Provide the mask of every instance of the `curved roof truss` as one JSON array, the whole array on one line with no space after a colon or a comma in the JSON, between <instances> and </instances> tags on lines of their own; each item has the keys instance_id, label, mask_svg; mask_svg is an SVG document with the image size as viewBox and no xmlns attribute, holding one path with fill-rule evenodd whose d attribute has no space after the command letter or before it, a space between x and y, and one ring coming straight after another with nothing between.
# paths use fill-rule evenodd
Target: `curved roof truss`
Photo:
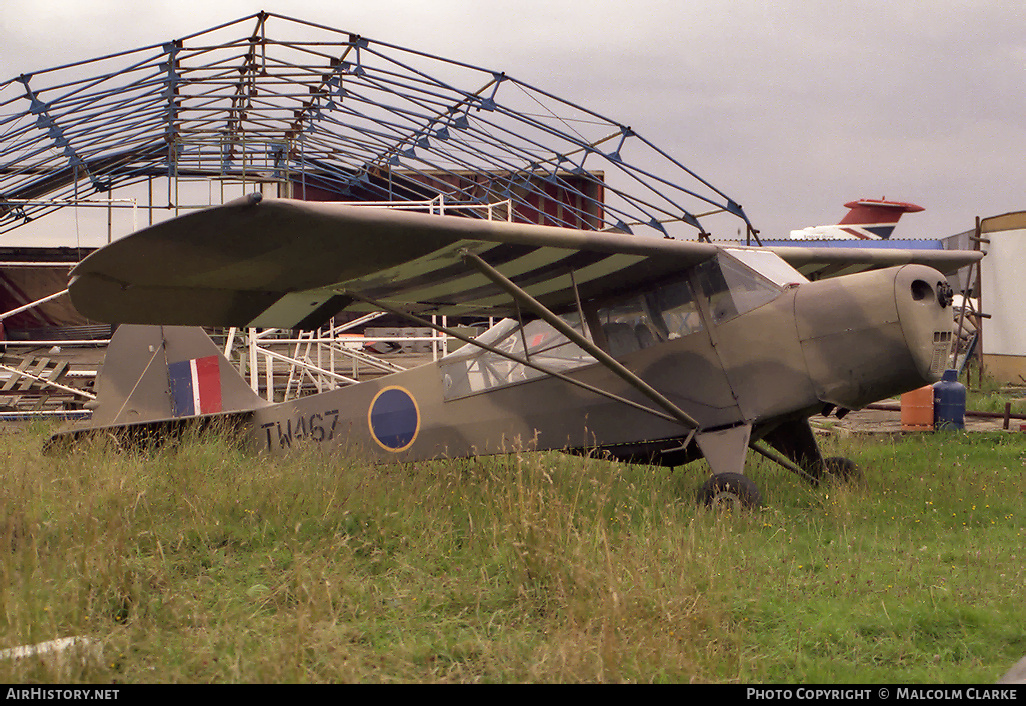
<instances>
[{"instance_id":1,"label":"curved roof truss","mask_svg":"<svg viewBox=\"0 0 1026 706\"><path fill-rule=\"evenodd\" d=\"M289 182L295 187L315 187L345 201L425 200L441 194L449 201L480 203L511 200L517 216L533 220L532 209L549 225L668 234L680 223L707 234L706 219L716 213L734 214L750 229L748 218L735 201L623 124L497 72L275 14L259 13L176 40L27 74L0 83L0 234L58 208L57 200L81 199L153 177L191 177Z\"/></svg>"}]
</instances>

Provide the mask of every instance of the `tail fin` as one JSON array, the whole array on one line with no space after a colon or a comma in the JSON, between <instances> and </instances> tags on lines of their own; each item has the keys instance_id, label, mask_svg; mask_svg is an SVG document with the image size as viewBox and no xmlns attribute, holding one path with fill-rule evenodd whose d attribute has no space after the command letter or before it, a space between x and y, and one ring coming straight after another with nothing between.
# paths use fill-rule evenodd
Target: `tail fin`
<instances>
[{"instance_id":1,"label":"tail fin","mask_svg":"<svg viewBox=\"0 0 1026 706\"><path fill-rule=\"evenodd\" d=\"M924 211L923 207L914 204L903 202L892 202L881 200L864 199L846 203L845 207L851 209L840 222L839 226L851 226L843 229L858 238L869 239L885 239L889 238L902 215L906 213Z\"/></svg>"},{"instance_id":2,"label":"tail fin","mask_svg":"<svg viewBox=\"0 0 1026 706\"><path fill-rule=\"evenodd\" d=\"M869 199L862 199L844 204L849 210L837 225L817 226L791 232L791 239L841 239L848 240L861 239L874 240L890 238L896 225L903 214L924 211L923 207L911 203Z\"/></svg>"},{"instance_id":3,"label":"tail fin","mask_svg":"<svg viewBox=\"0 0 1026 706\"><path fill-rule=\"evenodd\" d=\"M250 411L270 404L252 390L200 327L121 325L116 331L108 347L97 384L97 399L89 405L94 410L89 428L129 425L203 415Z\"/></svg>"}]
</instances>

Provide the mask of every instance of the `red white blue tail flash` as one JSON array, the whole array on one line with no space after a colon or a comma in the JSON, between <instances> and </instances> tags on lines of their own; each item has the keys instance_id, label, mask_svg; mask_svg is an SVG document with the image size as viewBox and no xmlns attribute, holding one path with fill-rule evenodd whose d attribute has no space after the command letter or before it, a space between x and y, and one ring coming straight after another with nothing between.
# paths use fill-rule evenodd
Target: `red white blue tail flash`
<instances>
[{"instance_id":1,"label":"red white blue tail flash","mask_svg":"<svg viewBox=\"0 0 1026 706\"><path fill-rule=\"evenodd\" d=\"M209 356L168 364L171 385L174 413L176 417L216 413L222 411L222 397L219 361L217 356Z\"/></svg>"},{"instance_id":2,"label":"red white blue tail flash","mask_svg":"<svg viewBox=\"0 0 1026 706\"><path fill-rule=\"evenodd\" d=\"M870 199L862 199L844 204L850 211L835 225L816 226L791 232L790 239L807 240L855 240L859 239L868 240L889 239L903 214L924 211L923 207L911 203Z\"/></svg>"}]
</instances>

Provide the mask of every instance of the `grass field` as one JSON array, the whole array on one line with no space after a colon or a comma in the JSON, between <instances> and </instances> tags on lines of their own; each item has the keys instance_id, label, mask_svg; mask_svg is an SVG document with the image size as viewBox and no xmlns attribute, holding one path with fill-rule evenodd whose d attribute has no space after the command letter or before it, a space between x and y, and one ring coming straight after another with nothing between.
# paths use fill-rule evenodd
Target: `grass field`
<instances>
[{"instance_id":1,"label":"grass field","mask_svg":"<svg viewBox=\"0 0 1026 706\"><path fill-rule=\"evenodd\" d=\"M1026 472L1026 434L947 434L824 441L827 454L852 456L864 467L862 483L813 487L753 454L747 471L764 493L763 510L726 515L697 509L694 494L707 471L700 463L673 472L548 453L386 466L324 456L311 448L283 459L247 455L222 436L188 440L179 447L145 454L119 453L104 443L53 456L40 453L50 428L37 426L0 437L5 472L0 497L0 648L80 635L103 644L100 658L0 660L0 682L493 682L992 683L1026 653L1026 613L1023 609Z\"/></svg>"}]
</instances>

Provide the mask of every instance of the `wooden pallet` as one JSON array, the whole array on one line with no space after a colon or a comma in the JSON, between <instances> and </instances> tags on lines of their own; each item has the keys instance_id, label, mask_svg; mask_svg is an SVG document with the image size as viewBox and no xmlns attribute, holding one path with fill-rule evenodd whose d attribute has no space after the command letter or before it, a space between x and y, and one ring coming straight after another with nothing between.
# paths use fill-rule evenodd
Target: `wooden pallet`
<instances>
[{"instance_id":1,"label":"wooden pallet","mask_svg":"<svg viewBox=\"0 0 1026 706\"><path fill-rule=\"evenodd\" d=\"M10 375L0 388L0 409L24 411L40 411L50 403L62 405L71 400L81 401L82 399L66 388L72 388L67 378L71 363L66 360L54 360L48 357L30 355L26 356L5 355L0 357L0 365L4 366L2 372Z\"/></svg>"}]
</instances>

